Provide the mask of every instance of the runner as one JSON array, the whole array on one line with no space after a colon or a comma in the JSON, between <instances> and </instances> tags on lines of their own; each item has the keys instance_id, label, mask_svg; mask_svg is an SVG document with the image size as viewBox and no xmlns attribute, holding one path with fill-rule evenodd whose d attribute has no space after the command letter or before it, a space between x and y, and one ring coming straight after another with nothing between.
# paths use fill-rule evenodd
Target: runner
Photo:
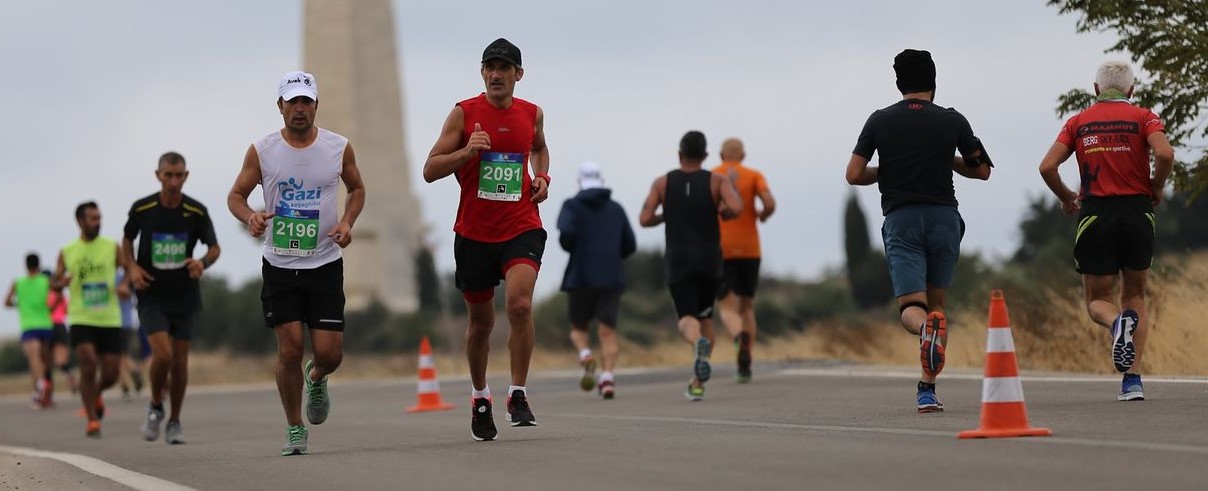
<instances>
[{"instance_id":1,"label":"runner","mask_svg":"<svg viewBox=\"0 0 1208 491\"><path fill-rule=\"evenodd\" d=\"M157 440L164 417L163 396L167 391L171 402L171 411L164 431L165 442L171 444L185 443L180 417L188 380L188 359L192 335L201 304L199 279L221 254L208 208L182 191L189 174L184 157L177 152L166 152L158 158L156 174L161 186L159 191L135 201L129 210L124 232L123 248L130 266L129 280L138 293L139 331L129 331L136 334L145 333L152 357L150 369L150 401L146 419L141 429L142 437L148 441ZM194 258L194 249L199 241L207 246L206 254L199 260ZM137 260L133 241L138 237ZM143 384L136 378L136 389ZM141 342L138 353L142 353Z\"/></svg>"},{"instance_id":2,"label":"runner","mask_svg":"<svg viewBox=\"0 0 1208 491\"><path fill-rule=\"evenodd\" d=\"M124 258L118 243L111 239L99 236L101 224L101 213L96 203L89 201L76 206L75 215L82 236L61 250L52 282L54 288L69 288L69 311L70 337L79 365L79 390L87 420L86 435L97 439L101 436L101 420L106 410L100 393L116 384L119 374L120 354L123 350L121 335L121 317L117 296L131 294L126 283L115 283L117 266L123 266Z\"/></svg>"},{"instance_id":3,"label":"runner","mask_svg":"<svg viewBox=\"0 0 1208 491\"><path fill-rule=\"evenodd\" d=\"M713 172L730 178L743 200L743 210L735 220L721 220L720 225L721 244L724 262L722 287L719 294L718 312L735 344L737 355L737 382L742 383L749 382L752 376L752 357L751 352L757 329L754 307L754 299L759 279L761 256L761 248L756 220L763 223L774 213L776 204L766 181L761 173L742 164L746 156L742 140L732 137L723 142L720 154L722 162ZM755 198L760 200L761 208L755 208Z\"/></svg>"},{"instance_id":4,"label":"runner","mask_svg":"<svg viewBox=\"0 0 1208 491\"><path fill-rule=\"evenodd\" d=\"M853 185L878 184L884 217L882 232L891 279L900 312L899 320L906 331L919 337L922 374L916 392L917 412L924 413L943 411L943 405L936 395L935 380L943 367L948 324L944 312L945 294L954 274L965 225L958 211L953 185L953 172L972 179L988 180L993 165L981 142L974 134L966 118L954 109L934 105L936 70L930 52L908 49L895 56L894 68L903 100L873 113L864 124L846 170L846 180ZM868 167L875 151L879 156L879 166ZM962 156L953 157L956 149Z\"/></svg>"},{"instance_id":5,"label":"runner","mask_svg":"<svg viewBox=\"0 0 1208 491\"><path fill-rule=\"evenodd\" d=\"M653 227L665 223L665 259L667 267L667 280L678 318L678 328L683 338L694 347L693 376L684 395L693 401L701 401L704 395L704 385L711 377L710 357L715 338L712 322L715 298L721 282L722 257L718 216L725 220L733 219L743 211L742 201L731 181L724 176L703 169L702 164L707 156L705 135L698 131L689 131L682 137L679 147L680 168L655 179L641 211L640 224L644 227Z\"/></svg>"},{"instance_id":6,"label":"runner","mask_svg":"<svg viewBox=\"0 0 1208 491\"><path fill-rule=\"evenodd\" d=\"M619 349L616 331L619 304L624 285L622 260L636 252L636 240L623 207L611 198L611 189L605 188L599 166L591 161L580 165L579 180L580 192L573 198L565 201L558 217L559 241L562 248L570 254L561 289L567 292L571 327L570 338L579 353L579 360L584 369L581 387L588 392L595 386L599 395L605 399L612 399L616 393L614 371ZM598 332L601 348L603 370L597 386L594 372L597 364L590 348L590 322L594 319L598 320Z\"/></svg>"},{"instance_id":7,"label":"runner","mask_svg":"<svg viewBox=\"0 0 1208 491\"><path fill-rule=\"evenodd\" d=\"M302 422L301 405L303 383L307 394L306 416L310 424L321 425L327 418L331 407L326 378L339 367L343 357L344 305L342 249L352 242L352 228L364 205L366 193L351 143L344 137L314 125L318 104L317 82L311 74L298 71L286 73L280 82L278 105L285 125L249 146L241 170L227 199L230 212L247 226L253 237L260 237L269 228L263 247L262 271L264 282L261 295L266 326L274 330L277 340L277 384L288 425L282 455L299 455L308 452L308 431ZM253 211L246 201L256 186L261 185L266 211ZM313 355L301 372L304 323L308 329ZM341 180L348 191L343 214L337 216L337 199Z\"/></svg>"},{"instance_id":8,"label":"runner","mask_svg":"<svg viewBox=\"0 0 1208 491\"><path fill-rule=\"evenodd\" d=\"M1092 320L1112 333L1112 362L1123 375L1118 401L1144 400L1143 385L1137 367L1143 355L1150 323L1145 301L1145 292L1154 249L1155 223L1154 207L1162 201L1166 182L1172 171L1174 152L1165 134L1164 124L1154 112L1130 103L1135 79L1130 65L1123 61L1109 61L1099 67L1095 81L1096 103L1067 121L1040 165L1040 172L1046 184L1058 198L1067 214L1079 214L1074 250L1075 268L1082 276L1087 311ZM1075 153L1081 176L1080 193L1066 188L1058 172L1059 166ZM1123 284L1118 304L1112 296L1121 276ZM1154 159L1153 174L1151 178L1150 155L1152 149Z\"/></svg>"},{"instance_id":9,"label":"runner","mask_svg":"<svg viewBox=\"0 0 1208 491\"><path fill-rule=\"evenodd\" d=\"M494 289L502 278L506 285L506 309L510 327L509 344L512 383L508 391L506 420L513 426L536 426L536 421L527 399L526 383L534 342L532 296L547 236L540 219L537 206L548 197L549 154L543 129L543 112L538 106L513 96L515 85L524 75L520 49L502 37L488 45L483 54L480 72L487 92L454 105L424 165L424 179L430 183L454 173L462 191L454 230L455 281L463 295L469 316L466 353L472 381L471 436L478 441L495 440L497 433L492 414L492 396L486 380L490 334L495 324Z\"/></svg>"},{"instance_id":10,"label":"runner","mask_svg":"<svg viewBox=\"0 0 1208 491\"><path fill-rule=\"evenodd\" d=\"M27 275L13 281L5 298L5 307L17 308L21 333L21 346L27 360L33 392L31 396L30 407L36 409L48 408L52 406L52 361L51 348L53 331L50 307L47 301L50 291L50 280L40 272L40 258L36 253L30 253L25 258Z\"/></svg>"},{"instance_id":11,"label":"runner","mask_svg":"<svg viewBox=\"0 0 1208 491\"><path fill-rule=\"evenodd\" d=\"M51 344L53 363L68 382L72 394L78 393L78 385L77 380L72 370L69 346L70 342L67 327L67 307L68 301L59 289L52 288L48 296L47 302L51 309L51 317L53 324ZM50 279L53 273L49 270L43 270L42 274Z\"/></svg>"}]
</instances>

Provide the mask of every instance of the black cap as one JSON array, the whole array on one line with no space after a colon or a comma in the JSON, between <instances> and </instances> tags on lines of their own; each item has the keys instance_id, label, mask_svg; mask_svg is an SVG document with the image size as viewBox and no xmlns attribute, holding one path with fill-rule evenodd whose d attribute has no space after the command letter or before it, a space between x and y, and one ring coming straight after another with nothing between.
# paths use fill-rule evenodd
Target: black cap
<instances>
[{"instance_id":1,"label":"black cap","mask_svg":"<svg viewBox=\"0 0 1208 491\"><path fill-rule=\"evenodd\" d=\"M905 93L933 91L936 87L936 69L930 53L924 50L905 49L894 58L894 69L897 76L896 84L900 92Z\"/></svg>"},{"instance_id":2,"label":"black cap","mask_svg":"<svg viewBox=\"0 0 1208 491\"><path fill-rule=\"evenodd\" d=\"M686 133L681 139L679 147L679 152L686 158L696 160L702 160L707 157L707 147L705 135L702 132L693 130Z\"/></svg>"},{"instance_id":3,"label":"black cap","mask_svg":"<svg viewBox=\"0 0 1208 491\"><path fill-rule=\"evenodd\" d=\"M482 56L482 64L491 59L500 59L508 62L518 67L522 67L520 49L504 38L499 38L486 47Z\"/></svg>"}]
</instances>

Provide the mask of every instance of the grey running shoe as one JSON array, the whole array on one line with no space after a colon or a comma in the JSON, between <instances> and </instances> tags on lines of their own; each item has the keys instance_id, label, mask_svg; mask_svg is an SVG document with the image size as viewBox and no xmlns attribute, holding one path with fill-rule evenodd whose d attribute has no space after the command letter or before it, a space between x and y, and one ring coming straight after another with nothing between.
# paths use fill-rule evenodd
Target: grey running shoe
<instances>
[{"instance_id":1,"label":"grey running shoe","mask_svg":"<svg viewBox=\"0 0 1208 491\"><path fill-rule=\"evenodd\" d=\"M169 421L165 427L165 442L169 444L182 444L186 443L183 437L183 433L181 423L178 421Z\"/></svg>"},{"instance_id":2,"label":"grey running shoe","mask_svg":"<svg viewBox=\"0 0 1208 491\"><path fill-rule=\"evenodd\" d=\"M331 406L331 402L328 393L326 376L318 382L312 382L309 375L314 364L313 360L309 360L304 369L304 377L307 395L307 401L306 412L309 423L316 425L321 424L327 419Z\"/></svg>"},{"instance_id":3,"label":"grey running shoe","mask_svg":"<svg viewBox=\"0 0 1208 491\"><path fill-rule=\"evenodd\" d=\"M1112 328L1113 343L1112 350L1112 358L1116 369L1120 372L1126 372L1131 369L1135 359L1135 346L1133 340L1134 333L1139 321L1139 315L1133 310L1129 309L1123 311L1114 322Z\"/></svg>"},{"instance_id":4,"label":"grey running shoe","mask_svg":"<svg viewBox=\"0 0 1208 491\"><path fill-rule=\"evenodd\" d=\"M287 440L285 445L282 449L282 456L303 455L307 453L307 447L308 431L305 426L300 425L296 426L289 426L287 429Z\"/></svg>"},{"instance_id":5,"label":"grey running shoe","mask_svg":"<svg viewBox=\"0 0 1208 491\"><path fill-rule=\"evenodd\" d=\"M158 437L160 433L160 425L164 417L164 411L161 409L156 409L149 405L145 422L141 428L142 438L147 441L155 441Z\"/></svg>"},{"instance_id":6,"label":"grey running shoe","mask_svg":"<svg viewBox=\"0 0 1208 491\"><path fill-rule=\"evenodd\" d=\"M711 366L709 361L709 357L711 352L711 345L708 339L701 337L696 342L695 347L694 374L697 380L701 383L707 382L711 376Z\"/></svg>"},{"instance_id":7,"label":"grey running shoe","mask_svg":"<svg viewBox=\"0 0 1208 491\"><path fill-rule=\"evenodd\" d=\"M580 381L580 386L583 391L589 391L596 386L596 374L595 376L596 364L595 359L589 356L589 357L581 363L584 368L584 373Z\"/></svg>"},{"instance_id":8,"label":"grey running shoe","mask_svg":"<svg viewBox=\"0 0 1208 491\"><path fill-rule=\"evenodd\" d=\"M685 397L687 397L690 401L697 402L703 400L704 394L704 387L696 385L689 384L685 393Z\"/></svg>"}]
</instances>

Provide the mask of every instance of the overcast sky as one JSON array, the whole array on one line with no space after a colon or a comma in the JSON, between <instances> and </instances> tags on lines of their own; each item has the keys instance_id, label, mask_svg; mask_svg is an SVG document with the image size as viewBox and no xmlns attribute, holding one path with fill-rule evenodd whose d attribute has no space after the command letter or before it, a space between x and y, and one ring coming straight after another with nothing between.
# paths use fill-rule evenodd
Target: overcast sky
<instances>
[{"instance_id":1,"label":"overcast sky","mask_svg":"<svg viewBox=\"0 0 1208 491\"><path fill-rule=\"evenodd\" d=\"M1074 33L1076 18L1059 15L1041 1L854 1L848 2L668 0L662 1L591 1L517 0L505 4L462 1L398 1L396 9L404 103L406 154L414 179L397 185L418 194L441 270L453 270L451 226L458 193L455 180L424 184L419 170L453 102L481 93L478 61L485 44L505 36L522 48L526 72L516 95L544 107L554 186L541 214L551 232L538 292L555 292L566 260L552 229L561 202L576 193L575 170L584 159L601 163L606 181L634 221L651 180L676 166L676 146L682 133L695 128L707 134L713 166L721 140L734 135L746 141L749 165L764 172L779 203L779 212L762 228L765 272L808 279L842 263L841 207L850 190L842 175L857 135L868 114L901 98L894 86L892 57L903 48L930 49L938 66L938 103L964 112L998 165L990 182L958 182L957 193L968 228L963 247L1001 258L1017 247L1017 224L1028 198L1046 191L1035 168L1061 126L1053 110L1057 95L1073 87L1089 87L1112 39L1106 35ZM5 2L0 17L0 156L4 170L0 279L20 276L24 253L36 250L48 263L78 232L71 213L78 202L95 198L103 209L103 235L119 238L131 202L158 189L153 173L157 157L169 148L185 154L192 174L184 190L211 208L224 255L210 272L242 282L259 274L259 251L226 210L225 197L249 143L283 124L274 106L279 75L300 65L302 41L301 2L219 0L187 2L113 0L104 2ZM879 243L879 194L874 186L856 190ZM662 228L638 231L641 247L661 247ZM16 332L16 314L0 315L0 334ZM1067 164L1063 176L1075 183L1076 169Z\"/></svg>"}]
</instances>

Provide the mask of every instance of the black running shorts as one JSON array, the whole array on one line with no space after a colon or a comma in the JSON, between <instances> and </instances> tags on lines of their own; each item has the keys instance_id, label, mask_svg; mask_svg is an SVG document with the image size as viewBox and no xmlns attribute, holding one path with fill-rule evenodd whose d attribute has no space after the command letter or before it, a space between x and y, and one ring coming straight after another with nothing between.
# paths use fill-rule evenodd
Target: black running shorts
<instances>
[{"instance_id":1,"label":"black running shorts","mask_svg":"<svg viewBox=\"0 0 1208 491\"><path fill-rule=\"evenodd\" d=\"M758 286L761 259L757 258L750 259L733 259L725 260L723 264L723 277L722 286L719 292L719 299L724 297L731 291L740 296L749 298L754 297Z\"/></svg>"},{"instance_id":2,"label":"black running shorts","mask_svg":"<svg viewBox=\"0 0 1208 491\"><path fill-rule=\"evenodd\" d=\"M1074 250L1075 265L1078 272L1085 275L1116 275L1123 269L1139 271L1150 269L1154 252L1155 217L1153 208L1147 196L1123 196L1119 197L1095 198L1084 199L1081 204L1081 212L1077 226Z\"/></svg>"},{"instance_id":3,"label":"black running shorts","mask_svg":"<svg viewBox=\"0 0 1208 491\"><path fill-rule=\"evenodd\" d=\"M271 328L288 323L302 321L308 328L343 332L345 299L343 288L343 263L342 258L314 269L288 269L272 266L265 259L262 264L263 284L261 294L263 313L266 326Z\"/></svg>"},{"instance_id":4,"label":"black running shorts","mask_svg":"<svg viewBox=\"0 0 1208 491\"><path fill-rule=\"evenodd\" d=\"M573 328L587 329L592 319L597 319L602 324L615 328L617 324L621 290L611 289L586 288L569 290L568 295L569 319Z\"/></svg>"},{"instance_id":5,"label":"black running shorts","mask_svg":"<svg viewBox=\"0 0 1208 491\"><path fill-rule=\"evenodd\" d=\"M153 302L139 302L138 311L141 329L148 335L160 332L167 332L171 339L190 342L197 314L193 313L185 314L169 313Z\"/></svg>"},{"instance_id":6,"label":"black running shorts","mask_svg":"<svg viewBox=\"0 0 1208 491\"><path fill-rule=\"evenodd\" d=\"M714 276L697 273L689 273L679 280L669 284L669 288L678 318L689 317L694 317L698 319L705 319L713 317L716 294L720 286L720 280Z\"/></svg>"},{"instance_id":7,"label":"black running shorts","mask_svg":"<svg viewBox=\"0 0 1208 491\"><path fill-rule=\"evenodd\" d=\"M522 233L507 241L495 243L482 242L455 235L454 247L455 265L455 280L457 288L463 292L479 292L492 290L504 277L506 270L517 263L529 263L536 268L540 268L548 233L543 229L534 229Z\"/></svg>"},{"instance_id":8,"label":"black running shorts","mask_svg":"<svg viewBox=\"0 0 1208 491\"><path fill-rule=\"evenodd\" d=\"M82 344L92 344L98 354L109 354L118 355L125 351L123 343L122 329L117 327L100 327L85 325L72 325L70 329L70 341L73 349Z\"/></svg>"}]
</instances>

